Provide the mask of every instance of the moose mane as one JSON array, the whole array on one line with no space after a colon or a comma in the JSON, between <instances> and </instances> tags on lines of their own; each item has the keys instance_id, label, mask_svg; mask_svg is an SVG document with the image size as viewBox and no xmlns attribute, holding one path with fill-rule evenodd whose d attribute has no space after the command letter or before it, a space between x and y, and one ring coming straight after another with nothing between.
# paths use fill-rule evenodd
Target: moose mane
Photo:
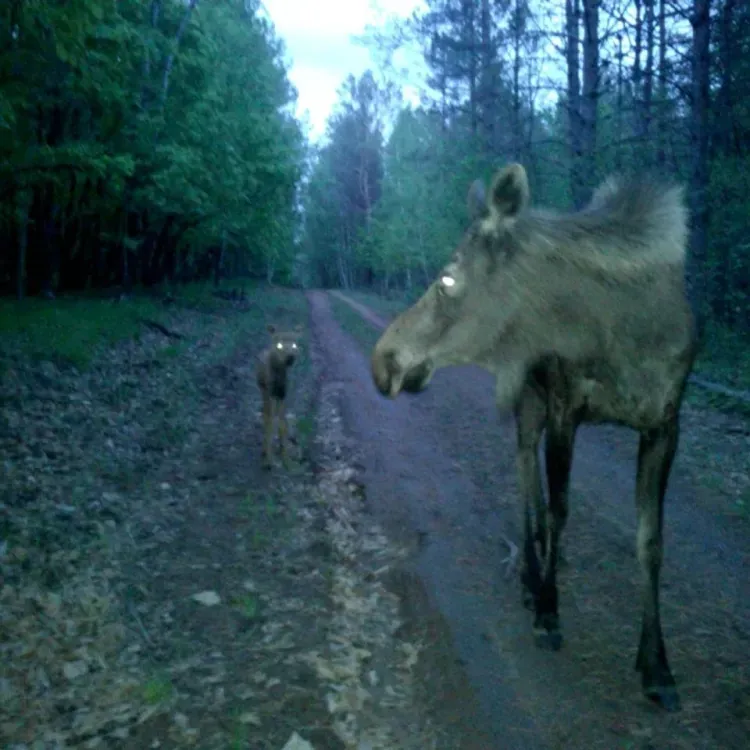
<instances>
[{"instance_id":1,"label":"moose mane","mask_svg":"<svg viewBox=\"0 0 750 750\"><path fill-rule=\"evenodd\" d=\"M585 271L615 276L633 276L666 266L684 266L688 233L688 217L683 188L649 177L616 178L611 176L595 190L590 201L583 209L569 215L540 209L530 209L520 212L514 221L505 227L518 251L527 257L542 256L573 264Z\"/></svg>"}]
</instances>

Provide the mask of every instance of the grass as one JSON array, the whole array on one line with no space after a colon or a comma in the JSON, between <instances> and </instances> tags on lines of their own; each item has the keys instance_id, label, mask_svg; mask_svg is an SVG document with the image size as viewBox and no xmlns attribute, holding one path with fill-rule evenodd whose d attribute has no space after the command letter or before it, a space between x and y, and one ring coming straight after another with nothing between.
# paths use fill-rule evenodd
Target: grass
<instances>
[{"instance_id":1,"label":"grass","mask_svg":"<svg viewBox=\"0 0 750 750\"><path fill-rule=\"evenodd\" d=\"M173 693L173 686L169 680L161 678L153 678L146 683L143 688L143 696L146 703L152 706L158 705L169 700Z\"/></svg>"},{"instance_id":2,"label":"grass","mask_svg":"<svg viewBox=\"0 0 750 750\"><path fill-rule=\"evenodd\" d=\"M249 621L253 621L259 616L260 601L258 597L252 594L243 594L245 595L233 597L232 604L242 616L244 618Z\"/></svg>"},{"instance_id":3,"label":"grass","mask_svg":"<svg viewBox=\"0 0 750 750\"><path fill-rule=\"evenodd\" d=\"M375 312L386 318L393 317L408 307L416 301L424 291L422 288L409 295L405 293L391 298L387 298L372 292L362 291L349 291L343 292L348 296L354 300L369 307Z\"/></svg>"},{"instance_id":4,"label":"grass","mask_svg":"<svg viewBox=\"0 0 750 750\"><path fill-rule=\"evenodd\" d=\"M48 360L60 365L71 365L81 370L86 369L101 351L123 340L137 338L143 329L142 319L149 319L165 324L172 308L165 307L158 296L139 292L122 302L85 294L74 297L61 297L53 301L30 298L20 302L8 299L0 299L0 341L9 349L13 348L35 360ZM274 320L297 323L306 313L306 301L298 292L262 286L256 283L226 282L223 289L243 288L250 307L239 315L230 317L226 348L218 353L219 358L228 355L245 336L262 336L265 323ZM174 287L171 291L176 299L175 309L187 308L206 314L214 314L231 307L234 303L215 297L213 284L204 282ZM168 344L159 352L159 359L163 361L179 358L189 341Z\"/></svg>"},{"instance_id":5,"label":"grass","mask_svg":"<svg viewBox=\"0 0 750 750\"><path fill-rule=\"evenodd\" d=\"M111 300L76 298L62 298L54 301L31 299L22 301L0 300L0 338L3 342L19 344L23 352L34 359L45 359L85 369L101 348L138 335L141 329L140 318L148 318L159 321L163 316L163 308L152 298L136 298L124 303L115 303Z\"/></svg>"},{"instance_id":6,"label":"grass","mask_svg":"<svg viewBox=\"0 0 750 750\"><path fill-rule=\"evenodd\" d=\"M701 349L698 355L695 371L705 377L739 389L750 390L750 339L735 332L714 324L706 326Z\"/></svg>"},{"instance_id":7,"label":"grass","mask_svg":"<svg viewBox=\"0 0 750 750\"><path fill-rule=\"evenodd\" d=\"M381 331L365 319L356 311L346 303L335 297L330 296L331 308L335 318L342 328L358 342L367 351L372 349L380 336ZM368 303L358 299L364 304Z\"/></svg>"}]
</instances>

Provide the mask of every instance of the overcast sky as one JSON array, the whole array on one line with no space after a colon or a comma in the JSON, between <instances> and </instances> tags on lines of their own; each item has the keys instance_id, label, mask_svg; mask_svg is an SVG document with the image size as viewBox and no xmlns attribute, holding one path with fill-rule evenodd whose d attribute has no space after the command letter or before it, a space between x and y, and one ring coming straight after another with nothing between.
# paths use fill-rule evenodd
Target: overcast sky
<instances>
[{"instance_id":1,"label":"overcast sky","mask_svg":"<svg viewBox=\"0 0 750 750\"><path fill-rule=\"evenodd\" d=\"M359 76L368 68L376 68L368 49L353 42L350 37L363 33L367 25L381 23L385 13L406 17L423 4L420 0L264 0L265 7L287 49L287 56L291 65L288 76L299 92L298 113L304 119L305 111L309 113L310 138L317 140L325 131L326 120L337 98L337 90L350 73Z\"/></svg>"}]
</instances>

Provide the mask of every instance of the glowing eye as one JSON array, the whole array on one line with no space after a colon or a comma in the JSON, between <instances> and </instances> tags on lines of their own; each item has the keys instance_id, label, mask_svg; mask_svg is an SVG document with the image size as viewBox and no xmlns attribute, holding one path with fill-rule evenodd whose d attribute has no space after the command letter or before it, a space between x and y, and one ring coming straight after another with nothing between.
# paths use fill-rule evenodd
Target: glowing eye
<instances>
[{"instance_id":1,"label":"glowing eye","mask_svg":"<svg viewBox=\"0 0 750 750\"><path fill-rule=\"evenodd\" d=\"M293 349L297 349L297 345L296 343L292 343L292 347Z\"/></svg>"},{"instance_id":2,"label":"glowing eye","mask_svg":"<svg viewBox=\"0 0 750 750\"><path fill-rule=\"evenodd\" d=\"M441 277L441 281L442 285L448 288L453 287L456 282L455 278L449 275L445 275Z\"/></svg>"},{"instance_id":3,"label":"glowing eye","mask_svg":"<svg viewBox=\"0 0 750 750\"><path fill-rule=\"evenodd\" d=\"M280 350L283 349L283 344L280 342L279 341L276 345L276 348Z\"/></svg>"}]
</instances>

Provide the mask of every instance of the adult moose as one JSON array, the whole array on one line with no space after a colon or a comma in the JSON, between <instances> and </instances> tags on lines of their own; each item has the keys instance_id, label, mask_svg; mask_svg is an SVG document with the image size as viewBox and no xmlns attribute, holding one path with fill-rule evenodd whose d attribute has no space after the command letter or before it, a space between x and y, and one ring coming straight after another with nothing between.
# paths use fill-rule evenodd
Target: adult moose
<instances>
[{"instance_id":1,"label":"adult moose","mask_svg":"<svg viewBox=\"0 0 750 750\"><path fill-rule=\"evenodd\" d=\"M517 468L523 503L524 552L520 575L527 605L535 611L534 630L538 645L556 650L561 646L556 575L560 539L568 513L568 487L576 429L583 422L624 424L640 432L636 494L637 516L637 556L643 576L643 621L636 662L646 696L670 711L681 705L667 659L660 620L659 599L664 495L679 436L679 410L695 351L694 324L683 282L688 219L681 188L646 178L609 179L596 190L589 205L576 213L564 215L530 208L527 175L522 165L512 164L496 173L487 198L479 180L469 190L470 227L447 265L421 299L392 322L375 345L371 361L373 379L381 394L394 398L402 391L417 393L425 388L438 367L474 363L497 376L496 400L500 410L515 410L518 443ZM539 441L545 429L548 502L544 500L538 454Z\"/></svg>"}]
</instances>

